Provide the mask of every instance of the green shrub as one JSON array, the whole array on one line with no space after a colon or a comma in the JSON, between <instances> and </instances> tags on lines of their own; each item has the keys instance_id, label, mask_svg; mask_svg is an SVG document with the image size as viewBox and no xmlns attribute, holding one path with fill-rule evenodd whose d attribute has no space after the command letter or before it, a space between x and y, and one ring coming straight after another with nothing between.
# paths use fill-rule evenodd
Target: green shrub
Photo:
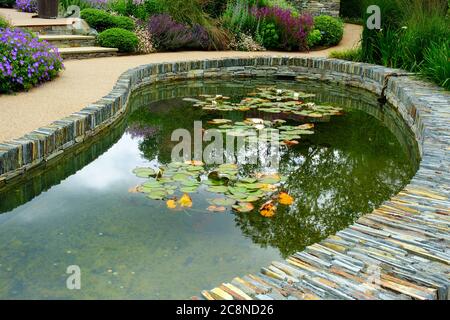
<instances>
[{"instance_id":1,"label":"green shrub","mask_svg":"<svg viewBox=\"0 0 450 320\"><path fill-rule=\"evenodd\" d=\"M450 41L448 38L447 41L443 42L440 44L431 44L428 48L424 50L424 61L420 68L421 70L421 74L441 86L450 91L450 59L449 61L450 53Z\"/></svg>"},{"instance_id":2,"label":"green shrub","mask_svg":"<svg viewBox=\"0 0 450 320\"><path fill-rule=\"evenodd\" d=\"M125 16L113 16L114 27L123 29L131 31L134 30L135 26L135 22L130 18Z\"/></svg>"},{"instance_id":3,"label":"green shrub","mask_svg":"<svg viewBox=\"0 0 450 320\"><path fill-rule=\"evenodd\" d=\"M117 13L124 16L132 16L138 19L146 21L150 16L155 14L162 13L164 8L162 0L146 0L139 4L132 0L114 0L109 3L109 10Z\"/></svg>"},{"instance_id":4,"label":"green shrub","mask_svg":"<svg viewBox=\"0 0 450 320\"><path fill-rule=\"evenodd\" d=\"M85 20L91 27L95 29L99 32L112 28L120 28L125 29L130 31L134 30L135 24L131 18L123 16L116 16L112 15L105 11L96 9L89 8L81 11L81 18Z\"/></svg>"},{"instance_id":5,"label":"green shrub","mask_svg":"<svg viewBox=\"0 0 450 320\"><path fill-rule=\"evenodd\" d=\"M294 16L298 16L299 12L297 8L290 2L286 0L257 0L255 4L260 7L277 7L282 9L286 9L292 12Z\"/></svg>"},{"instance_id":6,"label":"green shrub","mask_svg":"<svg viewBox=\"0 0 450 320\"><path fill-rule=\"evenodd\" d=\"M243 33L248 34L254 34L258 27L258 21L250 12L249 5L247 0L236 0L229 2L225 11L222 17L224 27L231 31L232 33L237 34Z\"/></svg>"},{"instance_id":7,"label":"green shrub","mask_svg":"<svg viewBox=\"0 0 450 320\"><path fill-rule=\"evenodd\" d=\"M4 7L11 8L15 5L15 0L0 0L0 7Z\"/></svg>"},{"instance_id":8,"label":"green shrub","mask_svg":"<svg viewBox=\"0 0 450 320\"><path fill-rule=\"evenodd\" d=\"M330 54L330 58L340 59L345 60L357 62L361 61L361 49L359 46L358 48L348 49L347 50L333 51Z\"/></svg>"},{"instance_id":9,"label":"green shrub","mask_svg":"<svg viewBox=\"0 0 450 320\"><path fill-rule=\"evenodd\" d=\"M343 36L344 30L344 23L339 19L329 16L325 15L321 15L314 18L314 29L318 30L322 33L322 38L319 44L326 46L332 46L338 44L341 40Z\"/></svg>"},{"instance_id":10,"label":"green shrub","mask_svg":"<svg viewBox=\"0 0 450 320\"><path fill-rule=\"evenodd\" d=\"M275 49L279 47L280 45L280 36L278 32L277 27L274 23L265 23L261 25L259 33L258 32L259 37L259 41L262 46L268 49Z\"/></svg>"},{"instance_id":11,"label":"green shrub","mask_svg":"<svg viewBox=\"0 0 450 320\"><path fill-rule=\"evenodd\" d=\"M61 0L59 1L60 7L64 13L66 13L69 6L70 7L72 5L78 6L81 10L89 8L92 8L91 2L90 2L86 0Z\"/></svg>"},{"instance_id":12,"label":"green shrub","mask_svg":"<svg viewBox=\"0 0 450 320\"><path fill-rule=\"evenodd\" d=\"M307 43L308 47L311 48L317 45L321 42L322 38L322 34L320 30L314 29L308 34Z\"/></svg>"},{"instance_id":13,"label":"green shrub","mask_svg":"<svg viewBox=\"0 0 450 320\"><path fill-rule=\"evenodd\" d=\"M97 40L100 46L105 47L117 48L121 52L134 52L138 45L139 41L136 35L131 31L119 28L111 28L100 33Z\"/></svg>"}]
</instances>

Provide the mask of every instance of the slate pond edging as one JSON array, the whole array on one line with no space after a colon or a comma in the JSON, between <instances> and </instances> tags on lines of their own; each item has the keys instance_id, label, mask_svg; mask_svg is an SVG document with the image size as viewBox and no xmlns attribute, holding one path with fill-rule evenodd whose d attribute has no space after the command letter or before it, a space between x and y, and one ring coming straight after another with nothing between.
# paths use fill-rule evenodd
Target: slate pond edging
<instances>
[{"instance_id":1,"label":"slate pond edging","mask_svg":"<svg viewBox=\"0 0 450 320\"><path fill-rule=\"evenodd\" d=\"M16 139L0 143L0 189L19 179L32 169L43 166L112 124L126 112L128 99L132 91L147 84L164 81L221 77L273 77L301 79L314 79L339 83L368 90L387 100L396 108L415 136L422 159L418 172L406 188L370 214L364 216L352 226L289 258L286 265L278 263L262 270L257 279L237 280L229 287L220 286L210 291L203 291L204 298L240 297L236 292L244 293L250 298L306 298L310 297L327 298L401 298L448 299L450 251L448 230L450 225L449 175L450 161L450 94L439 88L415 79L412 75L403 71L379 66L332 59L316 58L258 57L254 58L230 58L211 60L148 64L131 69L122 74L111 92L100 100L71 115ZM367 289L370 295L351 285L359 281L365 284L363 276L375 261L381 266L383 283L378 290ZM362 244L372 242L378 245L366 254L351 251ZM262 287L255 291L255 281ZM331 266L337 268L334 273L329 271Z\"/></svg>"}]
</instances>

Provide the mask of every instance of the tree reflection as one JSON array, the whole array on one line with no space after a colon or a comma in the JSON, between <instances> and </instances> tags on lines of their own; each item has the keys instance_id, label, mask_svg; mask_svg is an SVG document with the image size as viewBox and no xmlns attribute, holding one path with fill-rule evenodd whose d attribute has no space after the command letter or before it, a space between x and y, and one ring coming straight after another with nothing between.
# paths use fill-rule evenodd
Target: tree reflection
<instances>
[{"instance_id":1,"label":"tree reflection","mask_svg":"<svg viewBox=\"0 0 450 320\"><path fill-rule=\"evenodd\" d=\"M235 214L235 221L245 235L263 247L269 246L278 248L282 255L287 256L346 227L362 214L370 212L393 194L399 191L413 175L416 169L416 164L412 164L394 136L380 121L361 111L348 111L345 116L333 118L328 122L316 124L315 135L307 136L294 148L283 150L280 166L280 173L288 177L286 184L287 192L296 199L291 207L280 207L275 217L271 219L264 218L255 212L250 214ZM194 121L201 120L205 123L214 116L177 99L173 99L136 110L129 118L129 124L134 132L153 132L149 135L141 135L142 141L139 148L145 157L150 160L156 159L162 164L169 164L173 146L178 142L170 142L171 133L176 129L184 128L192 132ZM243 166L240 173L245 174L264 170L264 168L252 166ZM235 121L246 117L242 112L225 116Z\"/></svg>"}]
</instances>

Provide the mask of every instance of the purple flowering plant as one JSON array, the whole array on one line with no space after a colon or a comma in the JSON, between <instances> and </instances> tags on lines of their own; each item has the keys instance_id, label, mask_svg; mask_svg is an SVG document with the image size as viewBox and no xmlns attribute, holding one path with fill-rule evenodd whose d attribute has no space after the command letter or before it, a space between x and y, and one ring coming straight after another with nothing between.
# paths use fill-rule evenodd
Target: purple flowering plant
<instances>
[{"instance_id":1,"label":"purple flowering plant","mask_svg":"<svg viewBox=\"0 0 450 320\"><path fill-rule=\"evenodd\" d=\"M37 12L37 0L16 0L16 7L19 11L33 13L33 12Z\"/></svg>"},{"instance_id":2,"label":"purple flowering plant","mask_svg":"<svg viewBox=\"0 0 450 320\"><path fill-rule=\"evenodd\" d=\"M51 45L47 42L39 39L35 36L20 29L0 28L0 93L13 92L23 90L27 90L43 82L48 81L56 77L59 71L64 68L61 56L55 47Z\"/></svg>"},{"instance_id":3,"label":"purple flowering plant","mask_svg":"<svg viewBox=\"0 0 450 320\"><path fill-rule=\"evenodd\" d=\"M159 51L171 51L183 49L202 50L208 49L211 45L211 40L209 34L203 26L196 24L192 26L177 22L169 14L157 14L159 15L154 15L149 19L148 28L155 46Z\"/></svg>"},{"instance_id":4,"label":"purple flowering plant","mask_svg":"<svg viewBox=\"0 0 450 320\"><path fill-rule=\"evenodd\" d=\"M290 10L277 7L255 7L257 6L251 8L251 14L264 23L273 23L277 28L281 36L280 49L291 51L296 50L304 50L308 48L307 43L307 38L309 33L313 28L314 22L313 17L309 14L296 15Z\"/></svg>"}]
</instances>

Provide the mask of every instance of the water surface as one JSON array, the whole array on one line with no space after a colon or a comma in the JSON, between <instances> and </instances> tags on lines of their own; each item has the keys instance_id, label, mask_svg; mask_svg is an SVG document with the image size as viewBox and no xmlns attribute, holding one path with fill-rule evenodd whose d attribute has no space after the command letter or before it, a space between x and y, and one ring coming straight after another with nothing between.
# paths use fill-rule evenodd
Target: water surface
<instances>
[{"instance_id":1,"label":"water surface","mask_svg":"<svg viewBox=\"0 0 450 320\"><path fill-rule=\"evenodd\" d=\"M405 125L391 108L377 105L375 97L363 91L308 82L263 82L283 88L293 88L317 94L316 101L331 103L345 109L345 115L316 122L315 134L304 138L299 145L283 153L280 172L288 177L287 188L296 201L291 207L283 208L270 220L257 214L211 213L204 210L208 205L206 199L212 196L205 191L192 195L195 209L177 212L167 209L164 202L150 200L142 194L129 193L129 189L144 181L131 174L136 166L155 166L169 163L172 148L176 143L170 141L170 134L177 128L192 129L194 119L206 121L214 116L192 106L181 99L205 93L229 95L238 100L262 84L257 81L198 81L156 85L134 93L130 114L113 129L63 160L7 190L0 191L0 253L0 298L87 299L144 299L168 299L187 298L239 275L255 272L275 259L281 259L346 227L361 215L369 212L407 184L417 169L418 157L414 142ZM82 289L71 291L66 288L66 268L70 265L79 265L82 273ZM236 121L246 115L237 112L227 116Z\"/></svg>"}]
</instances>

